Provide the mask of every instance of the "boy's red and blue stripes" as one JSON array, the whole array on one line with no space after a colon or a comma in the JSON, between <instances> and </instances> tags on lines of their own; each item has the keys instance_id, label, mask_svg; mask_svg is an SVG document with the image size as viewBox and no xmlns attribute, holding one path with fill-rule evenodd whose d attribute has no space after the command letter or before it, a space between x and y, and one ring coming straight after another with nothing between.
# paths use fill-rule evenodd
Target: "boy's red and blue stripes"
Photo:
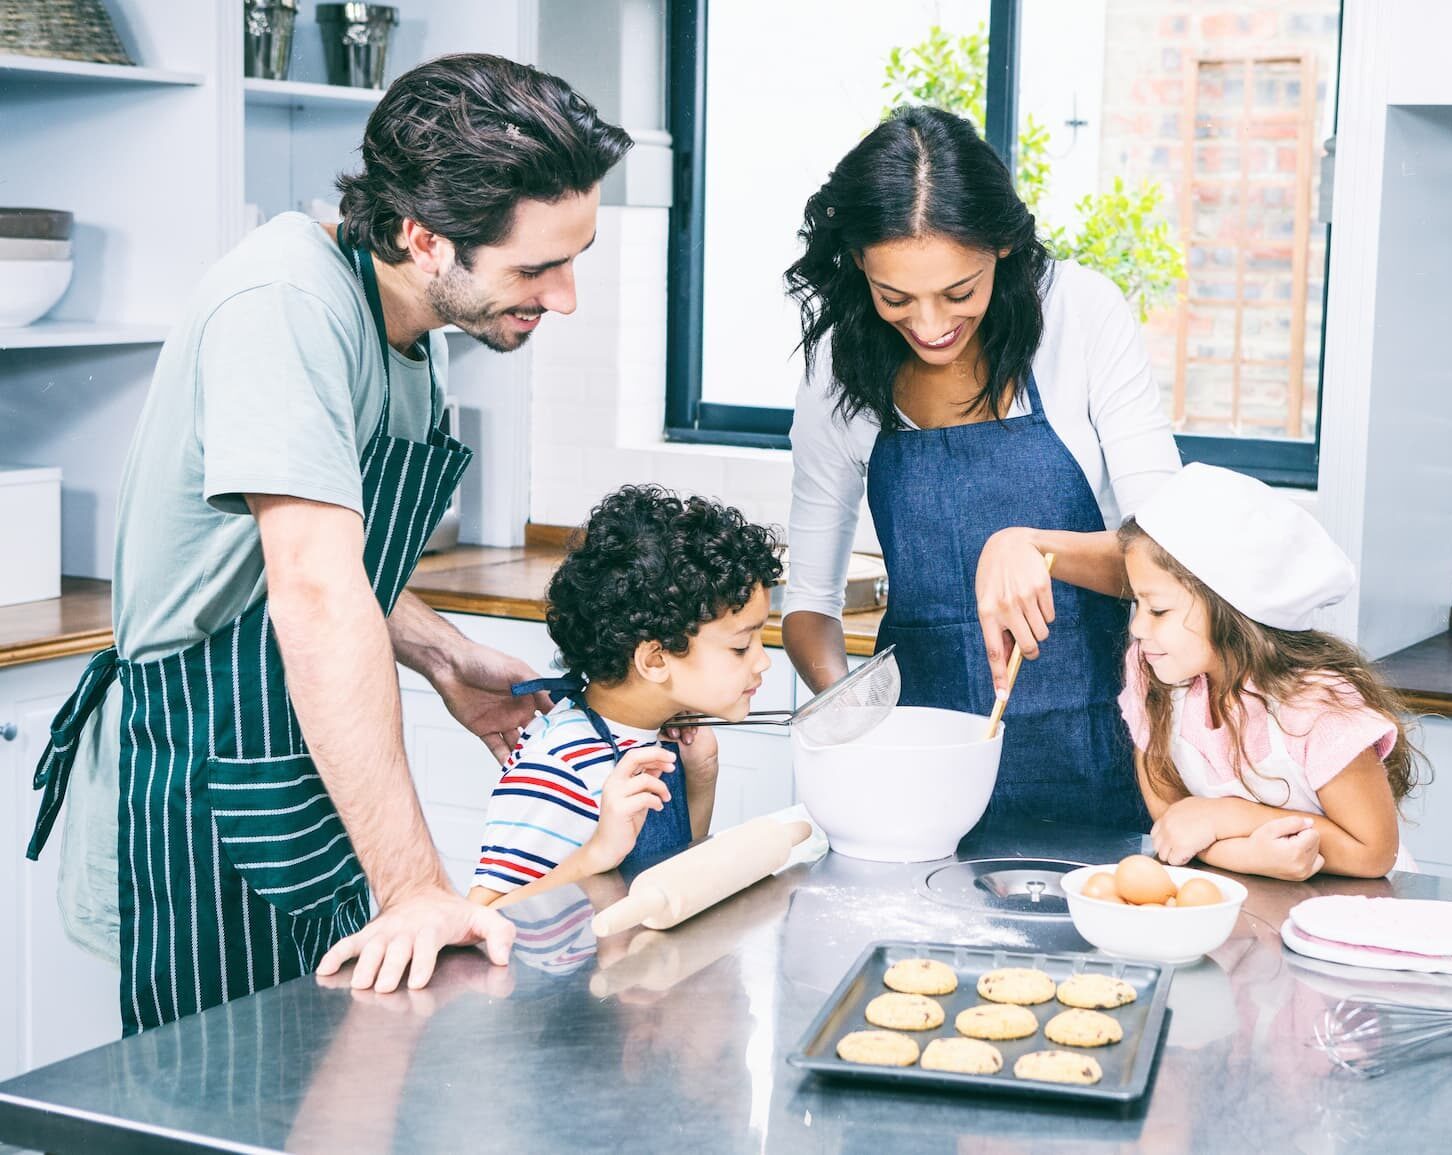
<instances>
[{"instance_id":1,"label":"boy's red and blue stripes","mask_svg":"<svg viewBox=\"0 0 1452 1155\"><path fill-rule=\"evenodd\" d=\"M476 885L504 893L542 877L591 838L599 817L599 799L605 780L614 767L614 756L608 743L602 741L586 714L567 699L536 721L523 733L492 793L474 881ZM658 734L609 724L620 750L657 744Z\"/></svg>"}]
</instances>

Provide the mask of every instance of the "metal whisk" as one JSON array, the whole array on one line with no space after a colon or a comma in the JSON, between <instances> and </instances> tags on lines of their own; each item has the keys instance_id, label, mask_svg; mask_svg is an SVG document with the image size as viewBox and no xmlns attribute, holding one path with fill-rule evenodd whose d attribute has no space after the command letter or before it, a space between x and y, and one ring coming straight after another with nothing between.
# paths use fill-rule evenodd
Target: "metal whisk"
<instances>
[{"instance_id":1,"label":"metal whisk","mask_svg":"<svg viewBox=\"0 0 1452 1155\"><path fill-rule=\"evenodd\" d=\"M1314 1029L1317 1046L1340 1068L1360 1077L1375 1077L1385 1073L1418 1051L1440 1040L1452 1037L1452 1009L1416 1006L1349 999L1342 999L1327 1011Z\"/></svg>"}]
</instances>

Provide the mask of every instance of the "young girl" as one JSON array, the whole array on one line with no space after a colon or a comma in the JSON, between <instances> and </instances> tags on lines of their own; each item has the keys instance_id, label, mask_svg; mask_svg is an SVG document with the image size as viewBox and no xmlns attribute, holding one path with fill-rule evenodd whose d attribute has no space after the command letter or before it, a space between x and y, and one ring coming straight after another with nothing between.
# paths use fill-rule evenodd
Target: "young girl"
<instances>
[{"instance_id":1,"label":"young girl","mask_svg":"<svg viewBox=\"0 0 1452 1155\"><path fill-rule=\"evenodd\" d=\"M1398 855L1397 804L1416 783L1415 750L1407 743L1398 696L1374 675L1366 658L1346 641L1310 628L1314 611L1343 599L1355 581L1350 562L1309 513L1258 481L1227 470L1194 464L1167 481L1118 532L1135 604L1121 709L1135 741L1138 782L1152 818L1155 851L1175 866L1194 858L1230 870L1299 881L1320 871L1372 878L1411 861Z\"/></svg>"}]
</instances>

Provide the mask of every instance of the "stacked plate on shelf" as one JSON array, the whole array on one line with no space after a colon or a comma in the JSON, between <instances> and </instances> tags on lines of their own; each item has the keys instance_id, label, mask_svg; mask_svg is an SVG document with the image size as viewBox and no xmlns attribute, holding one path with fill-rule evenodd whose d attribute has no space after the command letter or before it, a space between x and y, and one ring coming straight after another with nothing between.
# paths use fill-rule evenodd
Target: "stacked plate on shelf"
<instances>
[{"instance_id":1,"label":"stacked plate on shelf","mask_svg":"<svg viewBox=\"0 0 1452 1155\"><path fill-rule=\"evenodd\" d=\"M0 328L25 326L45 315L64 295L72 275L72 213L60 210L0 207Z\"/></svg>"}]
</instances>

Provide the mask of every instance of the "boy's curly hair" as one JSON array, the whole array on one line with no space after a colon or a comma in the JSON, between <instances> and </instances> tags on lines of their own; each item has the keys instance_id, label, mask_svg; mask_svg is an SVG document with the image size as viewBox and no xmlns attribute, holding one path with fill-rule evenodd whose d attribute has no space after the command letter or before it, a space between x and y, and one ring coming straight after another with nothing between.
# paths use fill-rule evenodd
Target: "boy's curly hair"
<instances>
[{"instance_id":1,"label":"boy's curly hair","mask_svg":"<svg viewBox=\"0 0 1452 1155\"><path fill-rule=\"evenodd\" d=\"M749 523L737 509L699 497L681 498L660 486L626 486L604 498L592 511L581 541L558 568L549 585L546 623L565 669L596 682L617 683L628 675L638 643L654 640L670 653L684 655L701 625L744 607L759 586L772 587L782 574L777 536L771 529Z\"/></svg>"}]
</instances>

